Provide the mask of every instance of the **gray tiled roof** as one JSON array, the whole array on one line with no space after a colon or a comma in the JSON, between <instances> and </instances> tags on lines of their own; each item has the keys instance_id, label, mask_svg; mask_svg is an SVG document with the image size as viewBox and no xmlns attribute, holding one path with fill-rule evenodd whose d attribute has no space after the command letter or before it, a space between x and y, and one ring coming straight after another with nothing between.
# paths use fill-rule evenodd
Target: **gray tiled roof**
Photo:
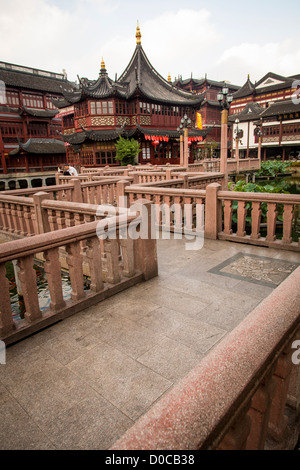
<instances>
[{"instance_id":1,"label":"gray tiled roof","mask_svg":"<svg viewBox=\"0 0 300 470\"><path fill-rule=\"evenodd\" d=\"M10 152L9 155L16 155L22 150L28 153L41 154L65 154L65 146L63 141L55 139L39 139L31 138L25 143L19 143L18 147Z\"/></svg>"},{"instance_id":2,"label":"gray tiled roof","mask_svg":"<svg viewBox=\"0 0 300 470\"><path fill-rule=\"evenodd\" d=\"M137 45L133 55L127 67L120 77L118 82L128 86L128 97L132 96L136 93L140 93L146 97L153 100L164 103L168 103L176 105L181 105L198 106L203 102L204 94L198 95L181 90L163 78L154 68L150 63L141 45Z\"/></svg>"},{"instance_id":3,"label":"gray tiled roof","mask_svg":"<svg viewBox=\"0 0 300 470\"><path fill-rule=\"evenodd\" d=\"M71 90L71 83L66 80L62 79L45 77L33 74L20 71L10 70L5 69L0 67L0 79L8 86L25 89L46 92L50 93L61 94L61 85Z\"/></svg>"}]
</instances>

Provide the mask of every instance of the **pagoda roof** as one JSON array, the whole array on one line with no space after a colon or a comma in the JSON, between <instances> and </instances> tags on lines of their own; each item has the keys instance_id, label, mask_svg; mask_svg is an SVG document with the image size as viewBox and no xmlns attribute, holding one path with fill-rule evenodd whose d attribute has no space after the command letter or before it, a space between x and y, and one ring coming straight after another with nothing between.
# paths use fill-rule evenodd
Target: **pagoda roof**
<instances>
[{"instance_id":1,"label":"pagoda roof","mask_svg":"<svg viewBox=\"0 0 300 470\"><path fill-rule=\"evenodd\" d=\"M256 96L263 93L273 92L279 90L291 88L293 87L293 83L298 77L299 79L299 74L294 76L286 77L270 72L268 72L258 81L253 84L248 76L246 83L236 92L233 95L234 100L240 98L246 97L252 95Z\"/></svg>"},{"instance_id":2,"label":"pagoda roof","mask_svg":"<svg viewBox=\"0 0 300 470\"><path fill-rule=\"evenodd\" d=\"M300 103L296 103L291 100L285 100L283 101L279 101L272 104L262 112L260 117L265 118L277 116L277 117L282 115L289 114L299 113L300 111Z\"/></svg>"},{"instance_id":3,"label":"pagoda roof","mask_svg":"<svg viewBox=\"0 0 300 470\"><path fill-rule=\"evenodd\" d=\"M107 141L117 139L121 135L128 136L124 128L125 127L116 127L115 129L105 130L87 130L83 128L82 131L73 133L74 134L64 135L60 134L64 141L72 145L78 145L83 144L86 140L99 141Z\"/></svg>"},{"instance_id":4,"label":"pagoda roof","mask_svg":"<svg viewBox=\"0 0 300 470\"><path fill-rule=\"evenodd\" d=\"M10 152L9 155L11 156L19 154L22 150L28 153L39 154L65 154L65 145L63 141L55 139L41 139L31 138L25 143L19 143L18 147Z\"/></svg>"},{"instance_id":5,"label":"pagoda roof","mask_svg":"<svg viewBox=\"0 0 300 470\"><path fill-rule=\"evenodd\" d=\"M26 113L30 115L30 116L42 118L44 117L47 118L52 118L56 116L58 112L57 111L57 110L44 109L30 108L23 106L20 110L20 114Z\"/></svg>"},{"instance_id":6,"label":"pagoda roof","mask_svg":"<svg viewBox=\"0 0 300 470\"><path fill-rule=\"evenodd\" d=\"M105 141L114 140L121 136L129 138L137 134L141 134L151 136L163 136L171 138L179 138L182 132L174 129L166 129L144 128L138 125L135 128L126 130L124 126L109 130L86 130L83 128L81 132L77 132L67 135L60 134L64 141L73 146L79 146L88 140L97 141ZM201 137L205 138L211 131L212 127L202 129L189 129L189 137Z\"/></svg>"},{"instance_id":7,"label":"pagoda roof","mask_svg":"<svg viewBox=\"0 0 300 470\"><path fill-rule=\"evenodd\" d=\"M98 79L94 80L90 80L86 78L79 78L79 88L74 87L73 90L61 88L63 98L52 100L59 109L81 101L87 97L98 99L108 98L114 96L118 96L125 99L129 99L137 95L143 96L151 101L173 105L181 105L199 107L204 99L204 94L195 94L188 91L181 90L165 79L156 71L149 61L141 45L140 41L138 41L133 55L128 65L117 81L113 81L107 74L103 60L102 60L100 73Z\"/></svg>"},{"instance_id":8,"label":"pagoda roof","mask_svg":"<svg viewBox=\"0 0 300 470\"><path fill-rule=\"evenodd\" d=\"M175 129L164 129L148 128L144 128L139 125L138 124L134 130L132 135L138 132L145 135L156 136L165 136L169 137L178 138L182 135L182 130L179 131ZM188 130L188 136L191 137L206 137L211 131L213 127L207 127L209 128L199 129L193 128Z\"/></svg>"},{"instance_id":9,"label":"pagoda roof","mask_svg":"<svg viewBox=\"0 0 300 470\"><path fill-rule=\"evenodd\" d=\"M237 99L239 98L246 97L253 94L255 89L255 85L251 82L249 75L247 79L247 80L243 86L233 94L233 99Z\"/></svg>"},{"instance_id":10,"label":"pagoda roof","mask_svg":"<svg viewBox=\"0 0 300 470\"><path fill-rule=\"evenodd\" d=\"M240 89L240 86L232 84L227 81L218 81L210 79L206 77L204 78L196 79L192 77L185 79L179 78L173 82L175 86L183 86L191 84L193 87L200 86L206 84L209 86L223 87L225 85L231 90L236 90Z\"/></svg>"},{"instance_id":11,"label":"pagoda roof","mask_svg":"<svg viewBox=\"0 0 300 470\"><path fill-rule=\"evenodd\" d=\"M176 105L180 105L199 106L202 102L204 98L204 94L196 95L190 92L184 91L176 87L170 82L164 79L154 68L149 61L143 49L141 44L137 44L133 55L127 67L119 78L118 82L128 87L128 98L135 95L137 93L139 93L151 100L163 103L168 103Z\"/></svg>"},{"instance_id":12,"label":"pagoda roof","mask_svg":"<svg viewBox=\"0 0 300 470\"><path fill-rule=\"evenodd\" d=\"M254 119L259 119L265 108L262 108L258 103L252 102L248 103L245 107L240 113L236 114L230 115L228 119L229 122L234 122L237 118L241 122L246 121L250 121Z\"/></svg>"}]
</instances>

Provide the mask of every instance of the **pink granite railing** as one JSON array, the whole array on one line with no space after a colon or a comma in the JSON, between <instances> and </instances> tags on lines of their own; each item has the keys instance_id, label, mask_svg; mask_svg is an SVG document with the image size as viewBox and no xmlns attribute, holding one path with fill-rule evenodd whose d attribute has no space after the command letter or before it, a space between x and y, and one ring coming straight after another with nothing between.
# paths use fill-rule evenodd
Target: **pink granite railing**
<instances>
[{"instance_id":1,"label":"pink granite railing","mask_svg":"<svg viewBox=\"0 0 300 470\"><path fill-rule=\"evenodd\" d=\"M239 162L237 163L236 159L228 159L227 162L227 168L229 172L236 172L239 167L239 171L256 170L260 169L260 165L261 163L259 159L257 158L253 158L255 159L239 159Z\"/></svg>"},{"instance_id":2,"label":"pink granite railing","mask_svg":"<svg viewBox=\"0 0 300 470\"><path fill-rule=\"evenodd\" d=\"M124 236L130 222L131 231L133 224L138 227L141 223L141 217L137 214L126 214L80 225L0 244L0 282L1 286L0 307L0 339L9 344L45 327L58 320L96 303L128 287L157 275L157 264L156 241L151 239L150 232L142 232L144 236L134 240ZM25 312L24 319L14 320L12 314L8 280L6 276L6 263L10 261L17 261L18 275L25 306ZM41 310L37 287L36 274L33 268L35 258L41 259L41 254L50 297L50 307L45 310ZM71 299L65 300L61 278L61 271L63 262L69 275L71 284ZM148 201L139 201L147 211L147 222L145 226L151 227L151 211ZM90 279L90 288L87 292L84 288L84 275Z\"/></svg>"},{"instance_id":3,"label":"pink granite railing","mask_svg":"<svg viewBox=\"0 0 300 470\"><path fill-rule=\"evenodd\" d=\"M178 178L147 183L131 184L131 178L126 176L123 182L112 179L80 183L78 180L72 180L72 184L41 188L48 193L48 199L62 201L67 201L69 196L72 202L96 205L107 204L124 206L123 198L127 198L125 206L128 207L140 198L145 198L157 205L173 207L174 203L183 216L180 223L178 216L175 223L172 217L171 227L177 226L184 223L184 211L185 205L192 205L192 215L193 223L188 225L195 229L194 218L197 206L206 204L205 213L205 238L220 239L284 249L299 251L300 244L298 240L292 239L292 232L296 227L295 221L300 205L300 195L222 191L219 182L223 182L223 177L220 173L192 176L178 173ZM32 236L35 232L35 217L36 205L31 197L16 197L14 191L0 195L0 231L21 236ZM65 204L65 213L75 215L74 206L70 205L70 211ZM262 221L262 209L266 210L266 219ZM58 188L63 188L62 192L54 193ZM238 223L232 223L235 216ZM158 226L162 220L160 215ZM26 194L32 195L32 190ZM52 211L57 210L53 207Z\"/></svg>"},{"instance_id":4,"label":"pink granite railing","mask_svg":"<svg viewBox=\"0 0 300 470\"><path fill-rule=\"evenodd\" d=\"M217 196L217 205L221 203L224 211L223 220L223 229L216 220L216 229L219 239L272 247L300 251L300 238L297 242L292 240L292 231L295 214L300 206L300 195L288 194L255 193L228 191L222 191L215 187ZM233 224L233 206L234 202L237 206L237 222L235 228ZM266 221L262 225L262 206L265 205L266 211ZM280 205L282 209L282 220L277 219ZM263 229L267 232L264 236L260 235ZM247 233L247 215L249 228Z\"/></svg>"},{"instance_id":5,"label":"pink granite railing","mask_svg":"<svg viewBox=\"0 0 300 470\"><path fill-rule=\"evenodd\" d=\"M295 349L300 338L300 268L298 268L265 299L231 332L186 376L112 446L110 450L249 450L261 450L275 446L285 449L296 444L295 440L288 443L288 432L286 410L286 405L291 406L295 398L292 394L295 389L291 379L299 375L299 365L296 360L299 355Z\"/></svg>"},{"instance_id":6,"label":"pink granite railing","mask_svg":"<svg viewBox=\"0 0 300 470\"><path fill-rule=\"evenodd\" d=\"M8 196L4 194L0 194L0 231L18 238L21 237L31 236L37 233L35 222L35 215L33 198L17 196Z\"/></svg>"}]
</instances>

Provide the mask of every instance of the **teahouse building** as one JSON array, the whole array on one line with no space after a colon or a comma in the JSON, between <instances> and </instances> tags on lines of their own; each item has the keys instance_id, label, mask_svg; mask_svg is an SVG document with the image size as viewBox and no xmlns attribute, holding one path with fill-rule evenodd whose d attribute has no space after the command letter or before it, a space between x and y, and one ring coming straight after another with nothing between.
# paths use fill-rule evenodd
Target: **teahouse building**
<instances>
[{"instance_id":1,"label":"teahouse building","mask_svg":"<svg viewBox=\"0 0 300 470\"><path fill-rule=\"evenodd\" d=\"M65 145L59 134L62 130L61 123L61 117L57 116L58 111L53 104L52 99L61 96L61 84L66 88L72 88L65 75L4 62L0 62L0 171L3 175L21 173L39 172L57 170L57 166L66 161Z\"/></svg>"},{"instance_id":2,"label":"teahouse building","mask_svg":"<svg viewBox=\"0 0 300 470\"><path fill-rule=\"evenodd\" d=\"M233 136L238 125L240 131L239 150L240 158L250 158L257 157L259 149L262 160L275 159L300 159L300 101L299 97L300 75L296 75L288 77L269 72L256 83L252 83L249 76L243 86L234 94L230 109L229 121L233 126ZM233 152L236 145L233 141Z\"/></svg>"},{"instance_id":3,"label":"teahouse building","mask_svg":"<svg viewBox=\"0 0 300 470\"><path fill-rule=\"evenodd\" d=\"M75 88L70 92L66 90L62 90L64 97L52 101L61 110L63 126L63 138L67 145L67 158L69 163L74 165L93 166L119 165L115 159L116 153L115 145L119 136L138 139L141 149L138 159L138 163L167 164L180 164L180 136L183 132L178 129L181 120L184 115L191 119L192 125L188 132L190 148L189 158L191 163L198 142L202 141L207 136L211 129L196 129L196 114L199 109L204 98L203 94L197 95L179 89L172 84L170 80L165 80L154 68L149 61L141 45L141 31L137 25L135 51L127 67L120 77L113 80L108 76L103 58L98 79L93 81L86 78L79 79L79 88Z\"/></svg>"}]
</instances>

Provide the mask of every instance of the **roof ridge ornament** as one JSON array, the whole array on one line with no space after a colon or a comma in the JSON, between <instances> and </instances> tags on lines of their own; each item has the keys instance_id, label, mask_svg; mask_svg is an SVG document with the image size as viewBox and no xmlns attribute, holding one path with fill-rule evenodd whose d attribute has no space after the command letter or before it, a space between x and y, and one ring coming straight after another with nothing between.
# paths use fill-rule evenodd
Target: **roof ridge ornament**
<instances>
[{"instance_id":1,"label":"roof ridge ornament","mask_svg":"<svg viewBox=\"0 0 300 470\"><path fill-rule=\"evenodd\" d=\"M136 43L137 45L141 45L141 34L139 26L139 22L137 20L136 36Z\"/></svg>"}]
</instances>

